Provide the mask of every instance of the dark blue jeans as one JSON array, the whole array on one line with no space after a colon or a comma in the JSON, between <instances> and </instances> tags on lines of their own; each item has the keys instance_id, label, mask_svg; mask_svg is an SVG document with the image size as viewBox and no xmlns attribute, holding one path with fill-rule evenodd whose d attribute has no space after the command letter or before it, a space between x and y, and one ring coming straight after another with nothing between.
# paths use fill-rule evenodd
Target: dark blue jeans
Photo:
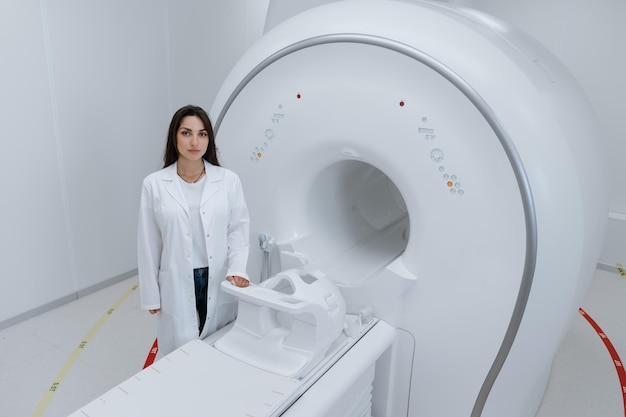
<instances>
[{"instance_id":1,"label":"dark blue jeans","mask_svg":"<svg viewBox=\"0 0 626 417\"><path fill-rule=\"evenodd\" d=\"M207 311L208 283L208 267L194 269L195 294L196 304L196 309L198 314L199 324L199 334L201 334L206 321Z\"/></svg>"}]
</instances>

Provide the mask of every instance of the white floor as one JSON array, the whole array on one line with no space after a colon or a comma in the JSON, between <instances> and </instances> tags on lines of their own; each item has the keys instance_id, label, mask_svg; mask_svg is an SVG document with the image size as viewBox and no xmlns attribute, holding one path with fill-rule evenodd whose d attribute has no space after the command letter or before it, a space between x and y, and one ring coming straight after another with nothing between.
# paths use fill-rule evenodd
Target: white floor
<instances>
[{"instance_id":1,"label":"white floor","mask_svg":"<svg viewBox=\"0 0 626 417\"><path fill-rule=\"evenodd\" d=\"M0 331L0 417L61 417L66 416L141 370L155 338L155 319L138 307L139 303L136 278L131 278L27 321ZM582 315L578 315L555 359L551 379L538 417L625 417L622 389L613 359L599 335ZM621 357L626 358L626 280L616 272L597 270L587 296L582 307L602 329Z\"/></svg>"}]
</instances>

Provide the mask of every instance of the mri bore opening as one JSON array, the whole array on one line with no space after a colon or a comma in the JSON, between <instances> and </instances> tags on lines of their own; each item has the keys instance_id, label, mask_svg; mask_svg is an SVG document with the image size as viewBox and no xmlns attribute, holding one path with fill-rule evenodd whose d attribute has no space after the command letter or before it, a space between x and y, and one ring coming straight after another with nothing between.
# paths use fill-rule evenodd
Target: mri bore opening
<instances>
[{"instance_id":1,"label":"mri bore opening","mask_svg":"<svg viewBox=\"0 0 626 417\"><path fill-rule=\"evenodd\" d=\"M360 161L349 160L336 163L327 167L315 180L309 198L309 218L313 227L312 237L309 242L312 254L332 280L341 285L357 285L376 275L385 267L405 251L410 233L409 215L402 195L391 179L376 167Z\"/></svg>"}]
</instances>

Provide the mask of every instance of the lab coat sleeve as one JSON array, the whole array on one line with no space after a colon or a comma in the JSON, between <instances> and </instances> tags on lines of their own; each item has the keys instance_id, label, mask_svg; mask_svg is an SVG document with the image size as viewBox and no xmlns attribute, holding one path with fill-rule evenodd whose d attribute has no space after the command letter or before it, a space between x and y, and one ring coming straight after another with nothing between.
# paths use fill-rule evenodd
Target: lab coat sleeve
<instances>
[{"instance_id":1,"label":"lab coat sleeve","mask_svg":"<svg viewBox=\"0 0 626 417\"><path fill-rule=\"evenodd\" d=\"M156 309L161 307L158 277L160 265L160 261L163 245L160 231L155 216L152 189L148 181L144 180L141 195L138 222L137 244L138 252L138 269L141 304L142 308L147 310Z\"/></svg>"},{"instance_id":2,"label":"lab coat sleeve","mask_svg":"<svg viewBox=\"0 0 626 417\"><path fill-rule=\"evenodd\" d=\"M248 209L244 197L242 185L239 178L235 173L229 187L230 215L228 229L228 276L233 275L239 276L248 279L247 268L247 263L249 251L249 235L250 221Z\"/></svg>"}]
</instances>

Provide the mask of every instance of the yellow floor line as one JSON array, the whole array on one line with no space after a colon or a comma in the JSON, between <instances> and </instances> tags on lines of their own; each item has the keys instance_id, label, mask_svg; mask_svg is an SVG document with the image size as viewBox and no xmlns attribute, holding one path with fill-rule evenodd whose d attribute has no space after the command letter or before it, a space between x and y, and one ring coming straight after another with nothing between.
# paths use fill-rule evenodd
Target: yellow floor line
<instances>
[{"instance_id":1,"label":"yellow floor line","mask_svg":"<svg viewBox=\"0 0 626 417\"><path fill-rule=\"evenodd\" d=\"M123 295L100 319L91 329L72 354L55 378L49 389L44 395L31 417L41 417L48 406L54 395L76 361L89 342L101 327L117 308L140 286L136 284Z\"/></svg>"}]
</instances>

